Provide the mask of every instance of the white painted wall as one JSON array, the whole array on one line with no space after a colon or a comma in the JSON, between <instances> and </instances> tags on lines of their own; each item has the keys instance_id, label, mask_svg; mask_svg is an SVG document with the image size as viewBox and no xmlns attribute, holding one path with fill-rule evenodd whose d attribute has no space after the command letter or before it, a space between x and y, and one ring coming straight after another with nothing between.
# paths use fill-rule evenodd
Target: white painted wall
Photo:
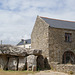
<instances>
[{"instance_id":1,"label":"white painted wall","mask_svg":"<svg viewBox=\"0 0 75 75\"><path fill-rule=\"evenodd\" d=\"M27 44L26 43L25 48L31 48L31 44ZM24 45L18 45L18 47L20 47L24 48Z\"/></svg>"}]
</instances>

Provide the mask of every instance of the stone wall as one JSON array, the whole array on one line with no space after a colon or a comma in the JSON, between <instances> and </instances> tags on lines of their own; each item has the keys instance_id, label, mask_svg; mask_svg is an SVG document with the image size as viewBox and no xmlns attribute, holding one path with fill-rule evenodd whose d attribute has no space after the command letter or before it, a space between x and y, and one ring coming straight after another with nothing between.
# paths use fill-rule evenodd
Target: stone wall
<instances>
[{"instance_id":1,"label":"stone wall","mask_svg":"<svg viewBox=\"0 0 75 75\"><path fill-rule=\"evenodd\" d=\"M42 50L42 54L43 56L48 58L49 56L49 49L48 40L49 38L48 33L48 29L49 25L38 16L35 23L31 36L31 48L34 49L38 49Z\"/></svg>"},{"instance_id":2,"label":"stone wall","mask_svg":"<svg viewBox=\"0 0 75 75\"><path fill-rule=\"evenodd\" d=\"M31 36L31 45L33 49L41 49L42 50L42 54L44 57L45 58L46 57L48 61L49 62L53 62L51 61L62 63L63 55L65 51L72 51L75 55L75 31L73 30L68 29L54 28L50 27L47 23L38 16L35 23ZM72 42L65 42L65 33L72 33Z\"/></svg>"},{"instance_id":3,"label":"stone wall","mask_svg":"<svg viewBox=\"0 0 75 75\"><path fill-rule=\"evenodd\" d=\"M53 62L51 64L52 71L53 70L60 72L64 72L71 73L69 72L75 73L75 65L67 64L60 64Z\"/></svg>"},{"instance_id":4,"label":"stone wall","mask_svg":"<svg viewBox=\"0 0 75 75\"><path fill-rule=\"evenodd\" d=\"M75 31L73 30L66 29L62 29L58 28L60 29L56 28L50 28L49 31L49 61L52 62L57 62L62 63L62 58L65 51L72 51L75 55ZM65 33L72 33L72 42L65 42Z\"/></svg>"},{"instance_id":5,"label":"stone wall","mask_svg":"<svg viewBox=\"0 0 75 75\"><path fill-rule=\"evenodd\" d=\"M47 23L38 16L35 23L31 36L31 45L33 49L41 49L42 50L42 54L44 57L45 58L46 57L48 61L48 63L50 66L50 67L54 66L57 71L61 71L65 72L66 70L66 72L71 71L75 71L72 69L75 69L75 66L73 65L66 65L62 64L63 56L64 52L69 51L74 53L75 56L75 30L65 29L58 28L54 28L50 27ZM65 42L65 33L72 33L72 41L70 42ZM51 64L51 62L55 62L56 63L57 62L61 64L59 65L55 64L57 65ZM71 70L70 68L71 66Z\"/></svg>"}]
</instances>

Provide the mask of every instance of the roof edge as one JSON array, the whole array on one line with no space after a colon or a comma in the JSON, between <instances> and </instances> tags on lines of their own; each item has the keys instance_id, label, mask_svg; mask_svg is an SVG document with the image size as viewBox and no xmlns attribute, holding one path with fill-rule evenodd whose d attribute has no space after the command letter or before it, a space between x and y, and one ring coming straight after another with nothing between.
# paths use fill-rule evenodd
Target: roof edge
<instances>
[{"instance_id":1,"label":"roof edge","mask_svg":"<svg viewBox=\"0 0 75 75\"><path fill-rule=\"evenodd\" d=\"M75 24L75 21L64 20L58 19L51 18L40 16L38 17L43 18L50 19L62 21L70 22L74 22Z\"/></svg>"}]
</instances>

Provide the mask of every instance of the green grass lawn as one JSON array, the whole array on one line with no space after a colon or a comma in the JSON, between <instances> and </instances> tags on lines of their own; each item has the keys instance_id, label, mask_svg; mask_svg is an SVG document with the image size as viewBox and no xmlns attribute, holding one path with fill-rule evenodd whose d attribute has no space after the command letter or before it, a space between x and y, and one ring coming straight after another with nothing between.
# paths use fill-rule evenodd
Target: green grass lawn
<instances>
[{"instance_id":1,"label":"green grass lawn","mask_svg":"<svg viewBox=\"0 0 75 75\"><path fill-rule=\"evenodd\" d=\"M0 70L0 75L25 75L37 73L38 72L26 71L9 71L11 70L8 71Z\"/></svg>"}]
</instances>

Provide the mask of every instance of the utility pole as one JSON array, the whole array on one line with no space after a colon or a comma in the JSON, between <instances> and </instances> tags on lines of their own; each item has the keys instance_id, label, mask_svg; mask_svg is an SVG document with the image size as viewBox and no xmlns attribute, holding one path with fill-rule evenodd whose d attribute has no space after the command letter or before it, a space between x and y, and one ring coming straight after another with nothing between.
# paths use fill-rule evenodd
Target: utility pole
<instances>
[{"instance_id":1,"label":"utility pole","mask_svg":"<svg viewBox=\"0 0 75 75\"><path fill-rule=\"evenodd\" d=\"M1 41L1 49L2 47L2 39Z\"/></svg>"},{"instance_id":2,"label":"utility pole","mask_svg":"<svg viewBox=\"0 0 75 75\"><path fill-rule=\"evenodd\" d=\"M2 44L2 39L1 41L1 46Z\"/></svg>"},{"instance_id":3,"label":"utility pole","mask_svg":"<svg viewBox=\"0 0 75 75\"><path fill-rule=\"evenodd\" d=\"M25 39L24 41L24 49L25 47Z\"/></svg>"}]
</instances>

